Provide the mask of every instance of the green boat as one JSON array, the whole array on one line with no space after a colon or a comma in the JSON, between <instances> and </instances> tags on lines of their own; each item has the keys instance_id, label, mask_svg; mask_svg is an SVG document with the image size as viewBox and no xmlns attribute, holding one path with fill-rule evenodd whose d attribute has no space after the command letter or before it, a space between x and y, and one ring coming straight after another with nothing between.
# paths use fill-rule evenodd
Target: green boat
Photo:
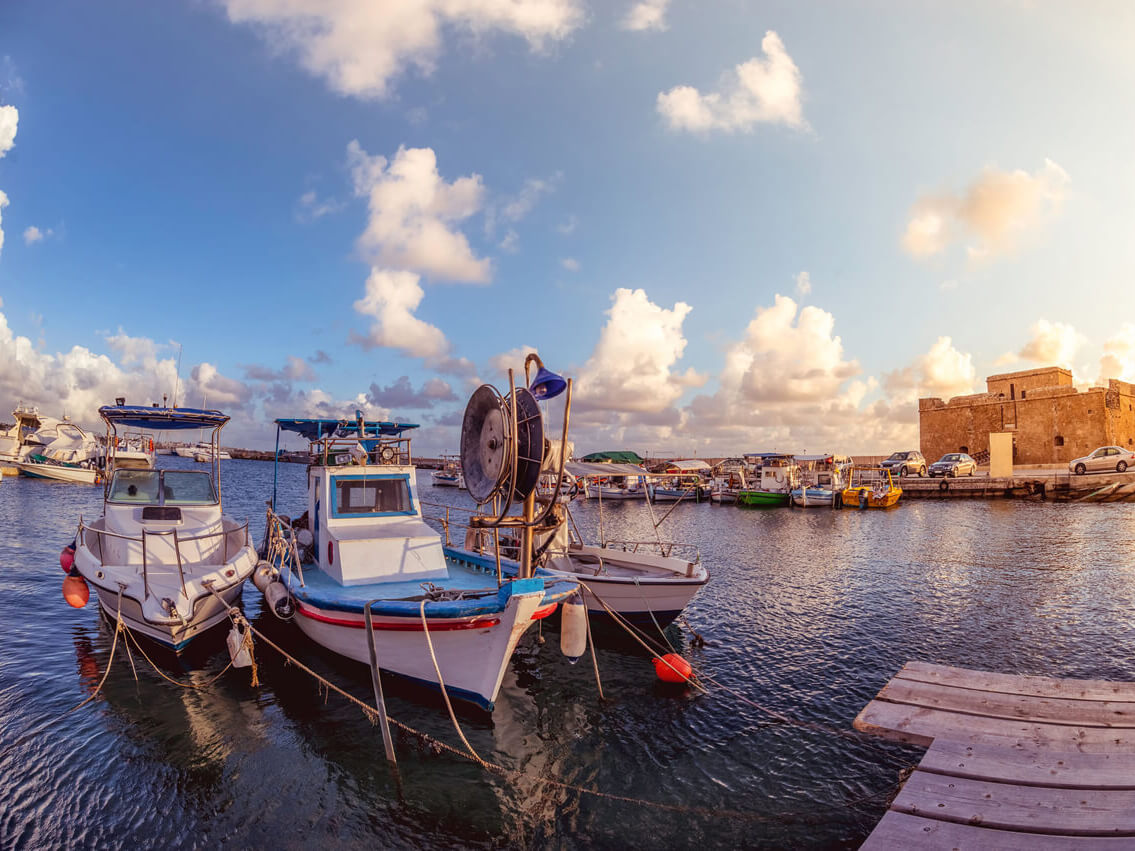
<instances>
[{"instance_id":1,"label":"green boat","mask_svg":"<svg viewBox=\"0 0 1135 851\"><path fill-rule=\"evenodd\" d=\"M737 493L737 503L752 506L764 506L771 507L788 505L790 494L783 492L773 492L754 490L744 490Z\"/></svg>"}]
</instances>

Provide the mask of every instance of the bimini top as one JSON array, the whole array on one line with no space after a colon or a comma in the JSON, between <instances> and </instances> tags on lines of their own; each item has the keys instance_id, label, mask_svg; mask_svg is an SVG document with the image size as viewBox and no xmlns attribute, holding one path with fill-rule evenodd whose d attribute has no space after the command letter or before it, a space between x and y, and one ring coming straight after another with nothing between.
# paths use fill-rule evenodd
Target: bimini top
<instances>
[{"instance_id":1,"label":"bimini top","mask_svg":"<svg viewBox=\"0 0 1135 851\"><path fill-rule=\"evenodd\" d=\"M216 410L211 410L184 408L166 408L122 405L122 406L100 406L99 413L108 424L121 425L131 428L158 430L182 430L206 428L219 428L229 421L230 417Z\"/></svg>"},{"instance_id":2,"label":"bimini top","mask_svg":"<svg viewBox=\"0 0 1135 851\"><path fill-rule=\"evenodd\" d=\"M572 475L578 478L595 477L626 476L655 477L642 467L637 465L608 462L573 462L565 463L565 469Z\"/></svg>"},{"instance_id":3,"label":"bimini top","mask_svg":"<svg viewBox=\"0 0 1135 851\"><path fill-rule=\"evenodd\" d=\"M315 419L293 418L274 420L280 430L297 433L312 441L331 436L338 437L347 437L356 436L366 438L373 438L383 436L396 436L407 430L418 428L417 424L339 419Z\"/></svg>"},{"instance_id":4,"label":"bimini top","mask_svg":"<svg viewBox=\"0 0 1135 851\"><path fill-rule=\"evenodd\" d=\"M580 460L584 462L595 463L617 463L641 465L646 461L636 453L632 451L606 451L593 453L585 456Z\"/></svg>"}]
</instances>

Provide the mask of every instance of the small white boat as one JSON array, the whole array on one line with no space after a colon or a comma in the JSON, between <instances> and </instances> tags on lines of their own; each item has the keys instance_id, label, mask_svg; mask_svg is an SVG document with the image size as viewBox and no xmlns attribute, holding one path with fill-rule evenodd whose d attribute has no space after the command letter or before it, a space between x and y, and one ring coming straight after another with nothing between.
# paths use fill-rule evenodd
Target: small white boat
<instances>
[{"instance_id":1,"label":"small white boat","mask_svg":"<svg viewBox=\"0 0 1135 851\"><path fill-rule=\"evenodd\" d=\"M223 449L204 442L188 446L183 446L177 447L173 450L176 455L207 463L213 460L214 454L220 460L231 460L231 455Z\"/></svg>"},{"instance_id":2,"label":"small white boat","mask_svg":"<svg viewBox=\"0 0 1135 851\"><path fill-rule=\"evenodd\" d=\"M851 458L846 456L826 454L822 455L799 455L794 457L799 469L799 483L790 491L793 505L808 508L831 508L835 503L837 495L842 493L847 484L851 468Z\"/></svg>"},{"instance_id":3,"label":"small white boat","mask_svg":"<svg viewBox=\"0 0 1135 851\"><path fill-rule=\"evenodd\" d=\"M113 444L108 443L110 450L110 469L153 469L155 453L153 438L139 431L129 431L121 435L115 435Z\"/></svg>"},{"instance_id":4,"label":"small white boat","mask_svg":"<svg viewBox=\"0 0 1135 851\"><path fill-rule=\"evenodd\" d=\"M57 426L63 421L41 415L38 408L20 402L11 414L16 421L12 427L0 433L0 464L13 465L34 453L41 454L44 447L58 437Z\"/></svg>"},{"instance_id":5,"label":"small white boat","mask_svg":"<svg viewBox=\"0 0 1135 851\"><path fill-rule=\"evenodd\" d=\"M465 482L459 459L452 456L442 456L443 467L431 472L431 480L434 487L451 487L465 489Z\"/></svg>"},{"instance_id":6,"label":"small white boat","mask_svg":"<svg viewBox=\"0 0 1135 851\"><path fill-rule=\"evenodd\" d=\"M224 515L219 490L219 468L215 463L210 471L117 469L105 487L103 516L92 522L81 521L75 543L74 570L96 590L101 608L113 618L119 612L128 627L176 651L210 628L228 620L228 610L239 601L242 585L252 573L258 560L246 526ZM127 406L107 407L99 409L113 437L118 426L157 430L212 428L214 445L228 417L218 411Z\"/></svg>"},{"instance_id":7,"label":"small white boat","mask_svg":"<svg viewBox=\"0 0 1135 851\"><path fill-rule=\"evenodd\" d=\"M16 464L21 474L28 477L83 484L95 484L102 480L104 462L101 445L76 424L68 422L60 422L54 427L57 437L39 451L33 451ZM43 429L36 434L43 435Z\"/></svg>"}]
</instances>

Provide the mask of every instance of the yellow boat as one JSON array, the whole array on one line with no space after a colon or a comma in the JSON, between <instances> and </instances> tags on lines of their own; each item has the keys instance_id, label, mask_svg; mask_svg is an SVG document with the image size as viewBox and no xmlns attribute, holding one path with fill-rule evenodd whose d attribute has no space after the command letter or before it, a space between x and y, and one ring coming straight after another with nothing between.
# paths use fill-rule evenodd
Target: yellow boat
<instances>
[{"instance_id":1,"label":"yellow boat","mask_svg":"<svg viewBox=\"0 0 1135 851\"><path fill-rule=\"evenodd\" d=\"M888 508L897 504L903 493L901 488L895 482L889 469L882 467L858 467L853 469L849 485L842 493L843 506L849 508Z\"/></svg>"}]
</instances>

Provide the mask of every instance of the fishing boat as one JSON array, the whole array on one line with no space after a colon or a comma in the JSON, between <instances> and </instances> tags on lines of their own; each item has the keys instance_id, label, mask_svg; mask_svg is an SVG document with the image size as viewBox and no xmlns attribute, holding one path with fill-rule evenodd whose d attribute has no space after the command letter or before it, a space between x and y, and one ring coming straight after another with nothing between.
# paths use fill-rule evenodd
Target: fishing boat
<instances>
[{"instance_id":1,"label":"fishing boat","mask_svg":"<svg viewBox=\"0 0 1135 851\"><path fill-rule=\"evenodd\" d=\"M582 479L580 491L583 497L607 500L644 500L649 498L648 473L645 467L645 460L633 451L617 450L592 453L583 457L582 463L612 466L600 467L605 472ZM614 472L615 465L620 469L621 473Z\"/></svg>"},{"instance_id":2,"label":"fishing boat","mask_svg":"<svg viewBox=\"0 0 1135 851\"><path fill-rule=\"evenodd\" d=\"M115 469L104 488L103 516L91 523L81 519L74 546L73 566L78 576L95 588L101 609L112 617L120 614L126 626L177 652L212 627L228 620L228 610L239 602L243 583L253 572L258 561L246 525L223 515L219 466L214 462L210 471ZM158 430L211 429L213 446L218 443L220 431L229 418L220 411L116 405L99 408L108 429L108 445L115 451L118 428Z\"/></svg>"},{"instance_id":3,"label":"fishing boat","mask_svg":"<svg viewBox=\"0 0 1135 851\"><path fill-rule=\"evenodd\" d=\"M737 503L750 506L767 507L785 506L789 504L791 491L796 481L797 471L793 456L779 453L749 453L743 456L751 473L748 485L737 493Z\"/></svg>"},{"instance_id":4,"label":"fishing boat","mask_svg":"<svg viewBox=\"0 0 1135 851\"><path fill-rule=\"evenodd\" d=\"M465 484L459 458L443 455L441 468L433 471L431 475L432 484L436 487L451 487L464 489Z\"/></svg>"},{"instance_id":5,"label":"fishing boat","mask_svg":"<svg viewBox=\"0 0 1135 851\"><path fill-rule=\"evenodd\" d=\"M360 412L354 420L314 419L277 419L278 433L302 434L310 443L305 513L294 522L277 512L274 487L263 554L268 562L254 579L274 614L294 621L311 641L341 656L378 667L384 673L426 686L491 712L508 663L521 636L539 620L553 613L560 603L578 592L576 584L554 577L523 574L508 578L484 565L446 556L440 535L423 520L407 433L417 424L363 420ZM492 452L504 453L503 443L494 443ZM497 408L498 426L507 413ZM497 458L505 467L511 459Z\"/></svg>"},{"instance_id":6,"label":"fishing boat","mask_svg":"<svg viewBox=\"0 0 1135 851\"><path fill-rule=\"evenodd\" d=\"M840 495L846 486L851 468L851 459L847 456L824 454L820 455L799 455L794 458L799 470L799 485L791 491L792 503L800 507L838 507Z\"/></svg>"},{"instance_id":7,"label":"fishing boat","mask_svg":"<svg viewBox=\"0 0 1135 851\"><path fill-rule=\"evenodd\" d=\"M848 486L842 493L842 502L844 507L865 509L872 508L888 508L898 504L903 492L901 488L895 481L889 468L881 467L855 467L852 472L851 479Z\"/></svg>"},{"instance_id":8,"label":"fishing boat","mask_svg":"<svg viewBox=\"0 0 1135 851\"><path fill-rule=\"evenodd\" d=\"M656 503L678 502L682 501L693 502L701 502L705 490L701 478L695 474L663 476L653 482L649 489L651 500Z\"/></svg>"},{"instance_id":9,"label":"fishing boat","mask_svg":"<svg viewBox=\"0 0 1135 851\"><path fill-rule=\"evenodd\" d=\"M96 484L103 480L104 460L102 448L94 438L76 424L62 420L53 428L58 436L39 451L33 451L15 465L22 476L81 484ZM43 435L43 429L36 435Z\"/></svg>"},{"instance_id":10,"label":"fishing boat","mask_svg":"<svg viewBox=\"0 0 1135 851\"><path fill-rule=\"evenodd\" d=\"M653 541L610 539L604 536L603 509L600 503L599 541L585 542L580 536L577 523L572 522L570 505L560 505L550 515L554 520L535 534L535 563L540 574L575 580L586 589L583 597L590 617L597 625L610 626L616 616L641 628L664 627L673 622L710 578L695 545L666 541L656 536ZM495 562L495 548L499 541L503 571L510 576L519 569L515 557L521 543L513 534L498 535L498 540L483 530L468 528L461 548L447 545L447 551L452 557L491 567ZM614 474L632 475L637 466L579 462L567 462L564 474L580 478ZM661 524L646 504L643 510L650 513L652 529Z\"/></svg>"},{"instance_id":11,"label":"fishing boat","mask_svg":"<svg viewBox=\"0 0 1135 851\"><path fill-rule=\"evenodd\" d=\"M709 486L709 498L711 503L724 504L736 504L739 492L746 489L746 465L743 458L727 458L717 464L712 471L712 476Z\"/></svg>"}]
</instances>

